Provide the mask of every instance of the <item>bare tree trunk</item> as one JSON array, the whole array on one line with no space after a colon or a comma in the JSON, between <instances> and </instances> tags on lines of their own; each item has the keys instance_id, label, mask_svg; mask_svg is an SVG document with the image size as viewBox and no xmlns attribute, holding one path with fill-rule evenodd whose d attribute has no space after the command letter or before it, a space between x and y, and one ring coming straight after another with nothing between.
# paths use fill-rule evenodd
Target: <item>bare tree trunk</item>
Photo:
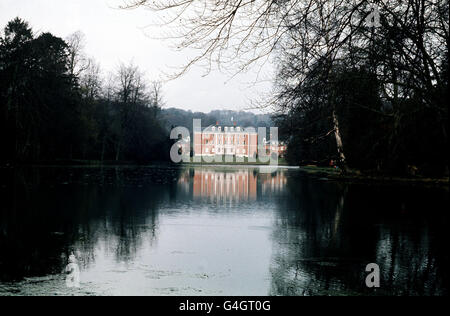
<instances>
[{"instance_id":1,"label":"bare tree trunk","mask_svg":"<svg viewBox=\"0 0 450 316\"><path fill-rule=\"evenodd\" d=\"M334 130L336 141L337 149L340 163L345 172L347 168L346 165L346 159L343 146L343 143L340 130L339 122L336 111L335 109L333 112L333 118Z\"/></svg>"}]
</instances>

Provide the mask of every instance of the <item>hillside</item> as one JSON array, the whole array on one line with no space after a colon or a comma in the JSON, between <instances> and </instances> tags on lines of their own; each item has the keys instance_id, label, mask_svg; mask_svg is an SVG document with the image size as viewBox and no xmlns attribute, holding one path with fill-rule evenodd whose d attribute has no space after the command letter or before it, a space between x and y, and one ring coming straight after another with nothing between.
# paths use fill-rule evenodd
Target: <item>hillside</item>
<instances>
[{"instance_id":1,"label":"hillside","mask_svg":"<svg viewBox=\"0 0 450 316\"><path fill-rule=\"evenodd\" d=\"M218 123L221 125L230 125L234 124L233 122L242 127L268 127L272 126L271 116L267 114L256 114L249 112L241 111L219 110L214 110L209 113L195 112L174 108L169 108L167 109L162 109L161 115L164 121L164 125L167 130L171 130L173 126L183 126L192 131L193 119L201 119L204 127Z\"/></svg>"}]
</instances>

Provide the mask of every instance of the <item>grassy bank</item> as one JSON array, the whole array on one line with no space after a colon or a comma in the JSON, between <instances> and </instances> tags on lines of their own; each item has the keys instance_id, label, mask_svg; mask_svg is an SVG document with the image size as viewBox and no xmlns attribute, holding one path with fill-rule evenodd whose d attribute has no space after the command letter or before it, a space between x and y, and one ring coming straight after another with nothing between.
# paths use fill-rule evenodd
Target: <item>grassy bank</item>
<instances>
[{"instance_id":1,"label":"grassy bank","mask_svg":"<svg viewBox=\"0 0 450 316\"><path fill-rule=\"evenodd\" d=\"M82 160L74 159L72 160L59 160L37 161L26 161L16 162L0 163L0 167L23 166L94 166L125 166L134 165L141 166L156 164L170 164L167 162L157 161L142 163L131 161L114 161L86 160Z\"/></svg>"},{"instance_id":2,"label":"grassy bank","mask_svg":"<svg viewBox=\"0 0 450 316\"><path fill-rule=\"evenodd\" d=\"M206 162L202 160L201 162L194 162L192 157L191 162L187 163L182 163L185 165L227 165L234 166L232 165L239 166L247 165L256 166L268 166L270 165L269 161L268 163L259 162L259 161L254 162L250 160L249 162L249 158L245 158L240 161L236 161L233 157L232 161L228 162L224 159L211 162ZM286 166L290 165L285 161L285 159L280 158L278 161L278 165L281 166Z\"/></svg>"},{"instance_id":3,"label":"grassy bank","mask_svg":"<svg viewBox=\"0 0 450 316\"><path fill-rule=\"evenodd\" d=\"M301 166L299 170L311 176L321 178L326 178L331 180L335 180L355 182L370 182L416 184L449 186L449 177L440 178L420 177L403 177L399 176L378 174L363 172L356 170L349 170L345 173L340 170L329 167L309 166Z\"/></svg>"}]
</instances>

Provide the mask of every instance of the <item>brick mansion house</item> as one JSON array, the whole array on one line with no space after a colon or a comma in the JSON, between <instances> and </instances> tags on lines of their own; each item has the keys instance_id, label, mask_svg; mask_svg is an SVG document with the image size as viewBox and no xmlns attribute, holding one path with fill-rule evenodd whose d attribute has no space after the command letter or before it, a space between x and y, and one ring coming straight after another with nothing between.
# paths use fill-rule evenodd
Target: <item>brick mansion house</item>
<instances>
[{"instance_id":1,"label":"brick mansion house","mask_svg":"<svg viewBox=\"0 0 450 316\"><path fill-rule=\"evenodd\" d=\"M215 126L210 126L202 131L194 131L193 146L194 156L224 156L230 156L250 158L256 158L258 153L258 145L263 146L268 154L271 152L277 152L282 158L287 148L284 143L274 142L268 142L264 139L264 144L258 144L258 133L253 129L246 129L237 126L225 127L219 126Z\"/></svg>"},{"instance_id":2,"label":"brick mansion house","mask_svg":"<svg viewBox=\"0 0 450 316\"><path fill-rule=\"evenodd\" d=\"M240 127L231 127L211 126L202 131L194 131L194 156L201 156L230 155L240 157L256 157L258 150L258 135L256 131L248 131Z\"/></svg>"}]
</instances>

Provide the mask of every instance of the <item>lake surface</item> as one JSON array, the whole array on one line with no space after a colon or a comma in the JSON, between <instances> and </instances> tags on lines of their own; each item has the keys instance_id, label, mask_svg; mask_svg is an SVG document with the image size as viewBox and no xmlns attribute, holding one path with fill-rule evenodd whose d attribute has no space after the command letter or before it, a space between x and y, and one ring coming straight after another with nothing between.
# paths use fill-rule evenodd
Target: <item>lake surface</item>
<instances>
[{"instance_id":1,"label":"lake surface","mask_svg":"<svg viewBox=\"0 0 450 316\"><path fill-rule=\"evenodd\" d=\"M449 275L449 255L447 242L449 198L448 188L434 188L388 185L350 184L312 178L296 169L282 169L266 174L259 169L240 167L203 167L183 168L155 166L151 167L108 167L100 168L78 167L0 168L0 295L297 295L448 295ZM76 257L80 272L80 288L67 288L63 272L72 253ZM370 289L365 286L365 266L375 262L381 267L381 289Z\"/></svg>"}]
</instances>

